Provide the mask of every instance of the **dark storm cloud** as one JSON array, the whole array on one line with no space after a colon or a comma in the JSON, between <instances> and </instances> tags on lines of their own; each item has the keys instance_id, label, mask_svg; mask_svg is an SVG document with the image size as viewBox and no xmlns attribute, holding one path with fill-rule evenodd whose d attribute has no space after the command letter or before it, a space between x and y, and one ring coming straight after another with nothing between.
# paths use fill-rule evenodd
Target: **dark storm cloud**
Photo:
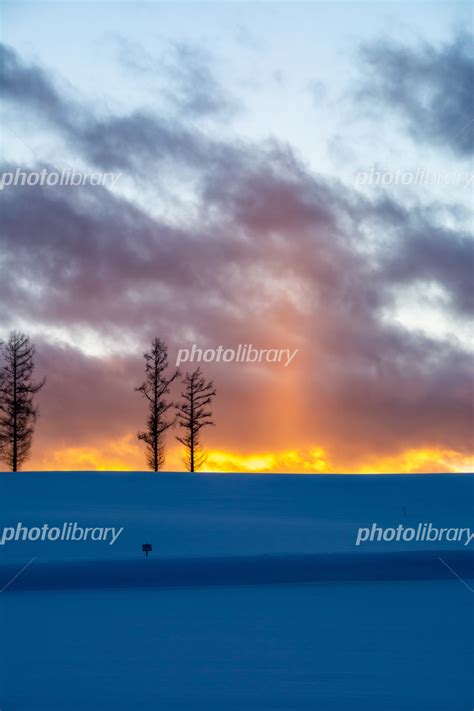
<instances>
[{"instance_id":1,"label":"dark storm cloud","mask_svg":"<svg viewBox=\"0 0 474 711\"><path fill-rule=\"evenodd\" d=\"M364 76L361 95L367 101L380 104L383 109L401 116L413 137L418 140L449 148L458 156L471 156L474 149L474 53L473 36L466 33L456 37L451 43L439 46L426 45L413 49L392 41L380 41L365 46L362 51L362 59L364 63Z\"/></svg>"}]
</instances>

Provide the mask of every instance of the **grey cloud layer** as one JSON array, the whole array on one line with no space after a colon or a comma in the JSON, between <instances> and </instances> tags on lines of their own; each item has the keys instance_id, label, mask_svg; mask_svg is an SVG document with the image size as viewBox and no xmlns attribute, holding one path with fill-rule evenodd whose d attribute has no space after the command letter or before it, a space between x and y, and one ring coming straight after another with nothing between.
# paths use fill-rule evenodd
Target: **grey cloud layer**
<instances>
[{"instance_id":1,"label":"grey cloud layer","mask_svg":"<svg viewBox=\"0 0 474 711\"><path fill-rule=\"evenodd\" d=\"M1 85L10 101L44 119L97 167L129 169L132 175L147 175L150 156L187 164L195 172L200 221L178 228L104 188L65 188L33 187L2 190L0 197L4 228L0 245L2 322L12 327L19 318L45 325L88 326L103 334L110 332L135 335L139 354L145 341L157 332L174 348L183 346L183 336L191 330L203 344L251 342L256 346L299 346L302 357L294 364L300 433L309 441L322 442L344 454L385 451L434 442L463 451L469 449L472 411L466 387L470 377L470 361L464 351L410 332L380 318L385 307L390 306L393 289L411 283L437 282L450 294L452 311L464 314L471 304L469 237L442 227L427 210L407 210L389 198L369 202L339 185L311 175L290 148L272 141L262 145L221 143L178 124L165 130L159 118L138 113L99 121L91 111L64 98L45 72L26 64L11 50L4 48ZM228 445L241 429L243 412L258 413L277 387L275 380L231 370L214 374L220 390L219 434ZM134 385L135 367L127 358L122 363L125 386L104 365L54 346L46 346L48 369L72 368L87 392L102 392L107 412L124 412L114 398L124 403ZM275 414L266 428L251 427L246 436L249 447L284 447ZM59 420L69 385L52 380L43 410ZM86 437L98 426L86 396L77 405L77 437ZM385 247L369 257L362 248L366 227L391 235ZM109 435L132 426L132 414L105 418Z\"/></svg>"},{"instance_id":2,"label":"grey cloud layer","mask_svg":"<svg viewBox=\"0 0 474 711\"><path fill-rule=\"evenodd\" d=\"M437 47L426 45L413 49L392 41L382 41L366 45L362 52L364 77L361 95L372 104L377 102L387 111L398 113L403 119L413 137L424 142L430 142L449 149L459 156L472 156L474 149L474 47L472 34L458 35L451 43Z\"/></svg>"},{"instance_id":3,"label":"grey cloud layer","mask_svg":"<svg viewBox=\"0 0 474 711\"><path fill-rule=\"evenodd\" d=\"M228 119L242 108L238 101L223 87L216 77L212 67L215 60L210 53L195 45L181 42L172 44L157 57L153 56L140 45L124 37L115 37L115 43L118 48L118 57L122 66L136 76L145 76L159 95L165 98L176 111L191 120L210 117L216 119Z\"/></svg>"},{"instance_id":4,"label":"grey cloud layer","mask_svg":"<svg viewBox=\"0 0 474 711\"><path fill-rule=\"evenodd\" d=\"M190 131L170 118L156 116L144 111L135 111L123 116L97 117L92 110L88 109L73 98L62 95L44 70L24 62L12 48L0 44L0 91L4 99L23 109L34 113L36 120L45 123L60 134L75 150L79 150L89 162L105 170L125 170L139 175L153 167L163 169L163 163L170 160L177 164L200 166L209 155L219 157L219 145L195 131Z\"/></svg>"}]
</instances>

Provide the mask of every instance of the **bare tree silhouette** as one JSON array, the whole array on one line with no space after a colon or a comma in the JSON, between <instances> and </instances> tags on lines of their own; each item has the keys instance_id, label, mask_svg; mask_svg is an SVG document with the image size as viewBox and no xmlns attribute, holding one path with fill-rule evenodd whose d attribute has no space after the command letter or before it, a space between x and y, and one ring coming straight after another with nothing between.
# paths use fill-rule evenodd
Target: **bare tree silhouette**
<instances>
[{"instance_id":1,"label":"bare tree silhouette","mask_svg":"<svg viewBox=\"0 0 474 711\"><path fill-rule=\"evenodd\" d=\"M175 423L176 418L170 420L167 415L168 411L173 407L173 403L166 400L165 395L169 393L169 386L180 374L177 368L170 377L164 376L168 366L167 349L165 344L160 339L154 338L150 350L144 354L145 364L145 382L139 387L135 389L148 401L149 411L145 431L138 434L138 439L146 443L147 462L150 469L156 472L163 466L165 459L165 431Z\"/></svg>"},{"instance_id":2,"label":"bare tree silhouette","mask_svg":"<svg viewBox=\"0 0 474 711\"><path fill-rule=\"evenodd\" d=\"M40 391L46 380L35 383L33 379L35 348L26 335L15 331L10 334L8 341L1 345L1 354L4 362L0 370L0 457L13 472L19 471L30 452L35 425L39 412L34 403L34 395Z\"/></svg>"},{"instance_id":3,"label":"bare tree silhouette","mask_svg":"<svg viewBox=\"0 0 474 711\"><path fill-rule=\"evenodd\" d=\"M180 426L185 430L185 435L176 438L185 448L184 462L187 470L191 472L198 471L206 461L206 456L203 450L200 434L202 427L214 425L212 419L212 413L209 408L216 393L212 381L206 382L199 367L194 372L187 373L183 382L185 389L182 393L182 401L177 404L177 417Z\"/></svg>"}]
</instances>

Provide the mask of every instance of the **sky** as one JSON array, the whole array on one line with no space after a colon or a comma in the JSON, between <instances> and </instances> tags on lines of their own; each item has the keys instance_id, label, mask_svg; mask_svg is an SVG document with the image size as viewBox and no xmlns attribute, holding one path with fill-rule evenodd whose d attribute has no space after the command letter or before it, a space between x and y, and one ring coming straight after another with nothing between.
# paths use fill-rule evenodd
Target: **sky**
<instances>
[{"instance_id":1,"label":"sky","mask_svg":"<svg viewBox=\"0 0 474 711\"><path fill-rule=\"evenodd\" d=\"M27 469L145 469L145 454L136 434L144 425L146 406L134 390L143 380L143 353L156 335L167 344L171 372L180 348L231 348L250 343L254 348L298 350L291 363L205 363L202 370L215 384L214 427L206 429L207 471L381 472L466 471L472 469L473 431L472 390L472 243L474 100L473 10L470 3L424 2L46 2L3 2L0 41L1 133L0 340L14 328L27 332L37 346L36 371L48 381L38 397L41 412ZM95 175L100 185L8 184L14 172ZM166 470L183 469L177 429L168 431ZM179 398L179 383L169 397Z\"/></svg>"}]
</instances>

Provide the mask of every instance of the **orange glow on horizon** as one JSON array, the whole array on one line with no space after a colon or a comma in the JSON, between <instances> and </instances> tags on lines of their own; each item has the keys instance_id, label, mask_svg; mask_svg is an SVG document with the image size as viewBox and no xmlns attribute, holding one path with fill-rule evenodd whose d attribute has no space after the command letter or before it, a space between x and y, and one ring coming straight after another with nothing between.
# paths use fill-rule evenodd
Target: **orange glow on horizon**
<instances>
[{"instance_id":1,"label":"orange glow on horizon","mask_svg":"<svg viewBox=\"0 0 474 711\"><path fill-rule=\"evenodd\" d=\"M365 465L358 470L360 474L374 473L411 473L435 471L456 473L474 471L474 458L451 449L431 448L409 449L395 456L380 459L371 464Z\"/></svg>"},{"instance_id":2,"label":"orange glow on horizon","mask_svg":"<svg viewBox=\"0 0 474 711\"><path fill-rule=\"evenodd\" d=\"M314 447L306 450L298 449L280 451L247 453L227 451L223 449L209 449L203 471L213 473L297 473L322 474L339 473L370 474L449 472L465 472L474 470L474 459L454 450L431 447L410 449L385 457L368 457L352 466L334 461L330 454L321 447ZM132 433L120 438L84 447L66 447L54 449L31 461L27 469L34 471L142 471L146 469L143 448ZM170 447L167 451L166 471L183 471L180 447Z\"/></svg>"},{"instance_id":3,"label":"orange glow on horizon","mask_svg":"<svg viewBox=\"0 0 474 711\"><path fill-rule=\"evenodd\" d=\"M55 449L42 458L41 464L38 468L39 471L57 470L74 471L130 471L145 468L138 463L143 457L139 446L132 435L126 435L125 437L89 447L67 447Z\"/></svg>"}]
</instances>

